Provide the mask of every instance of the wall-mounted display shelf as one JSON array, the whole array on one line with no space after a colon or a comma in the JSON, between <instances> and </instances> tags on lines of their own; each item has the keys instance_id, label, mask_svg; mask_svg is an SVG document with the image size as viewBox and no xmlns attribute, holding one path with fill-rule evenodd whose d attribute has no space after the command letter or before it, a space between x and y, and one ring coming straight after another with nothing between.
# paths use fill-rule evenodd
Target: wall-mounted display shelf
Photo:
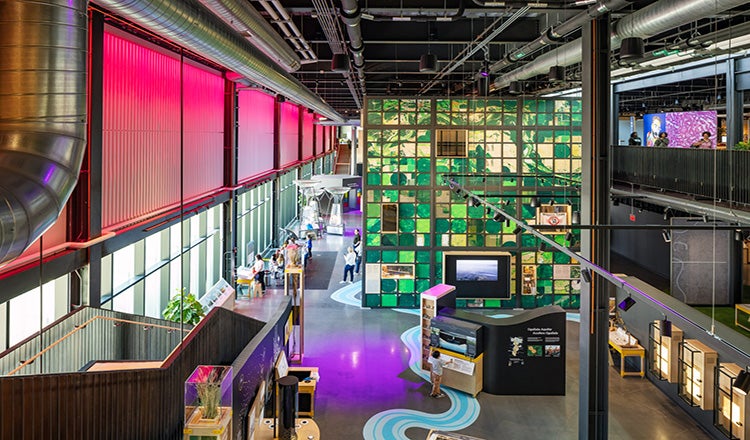
<instances>
[{"instance_id":1,"label":"wall-mounted display shelf","mask_svg":"<svg viewBox=\"0 0 750 440\"><path fill-rule=\"evenodd\" d=\"M665 325L664 321L657 320L650 324L649 341L649 368L651 373L661 380L666 380L670 383L677 383L678 379L678 369L679 345L683 340L683 331L671 323Z\"/></svg>"},{"instance_id":2,"label":"wall-mounted display shelf","mask_svg":"<svg viewBox=\"0 0 750 440\"><path fill-rule=\"evenodd\" d=\"M678 395L690 405L699 407L704 410L712 410L714 405L714 369L717 365L718 357L717 352L695 339L686 339L680 345L680 351L678 375Z\"/></svg>"},{"instance_id":3,"label":"wall-mounted display shelf","mask_svg":"<svg viewBox=\"0 0 750 440\"><path fill-rule=\"evenodd\" d=\"M431 369L428 360L432 349L430 345L431 329L431 320L437 316L438 307L443 306L455 307L455 286L444 284L439 284L428 289L421 293L421 312L420 316L421 328L421 368L428 371Z\"/></svg>"},{"instance_id":4,"label":"wall-mounted display shelf","mask_svg":"<svg viewBox=\"0 0 750 440\"><path fill-rule=\"evenodd\" d=\"M714 423L716 427L730 439L737 439L744 440L750 438L747 426L746 414L746 410L748 403L748 394L744 391L733 386L737 377L743 369L735 363L720 363L716 371L716 394L715 398L716 406L714 413Z\"/></svg>"}]
</instances>

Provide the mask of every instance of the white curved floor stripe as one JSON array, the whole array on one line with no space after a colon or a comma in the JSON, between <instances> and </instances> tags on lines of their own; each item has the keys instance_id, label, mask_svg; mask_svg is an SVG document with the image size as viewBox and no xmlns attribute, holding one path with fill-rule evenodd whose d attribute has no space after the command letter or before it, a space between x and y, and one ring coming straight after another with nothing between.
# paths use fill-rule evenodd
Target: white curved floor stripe
<instances>
[{"instance_id":1,"label":"white curved floor stripe","mask_svg":"<svg viewBox=\"0 0 750 440\"><path fill-rule=\"evenodd\" d=\"M365 440L395 440L408 439L405 432L410 428L417 427L427 429L438 429L446 431L455 431L466 428L475 422L480 412L480 406L478 400L474 397L464 393L455 391L447 387L442 389L451 402L451 408L446 412L434 414L414 410L402 409L390 409L374 415L368 420L363 429L363 436ZM425 381L429 382L429 374L421 368L420 326L416 326L407 330L401 335L401 339L410 351L409 368ZM355 296L361 291L361 282L358 281L335 291L331 296L334 301L361 308L361 300ZM580 315L576 313L566 313L566 320L580 322ZM392 309L398 312L417 315L421 312L416 309ZM505 318L513 315L501 314L491 315L496 318Z\"/></svg>"}]
</instances>

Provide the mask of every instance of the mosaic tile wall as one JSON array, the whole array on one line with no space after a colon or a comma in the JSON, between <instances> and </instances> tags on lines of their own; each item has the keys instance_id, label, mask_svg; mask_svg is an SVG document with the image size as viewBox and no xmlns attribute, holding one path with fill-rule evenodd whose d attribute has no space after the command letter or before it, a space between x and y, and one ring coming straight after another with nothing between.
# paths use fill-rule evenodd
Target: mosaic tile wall
<instances>
[{"instance_id":1,"label":"mosaic tile wall","mask_svg":"<svg viewBox=\"0 0 750 440\"><path fill-rule=\"evenodd\" d=\"M442 252L451 250L504 251L512 253L511 294L507 299L467 299L459 301L459 307L533 307L554 304L567 308L579 308L579 267L561 252L539 252L537 238L529 234L514 235L515 224L494 221L484 208L471 206L444 183L444 176L450 174L465 186L516 217L533 225L537 220L537 209L530 206L532 194L538 196L548 209L571 212L579 209L578 192L573 188L581 179L581 104L579 100L553 99L379 98L369 97L366 103L364 131L366 150L364 169L364 244L363 307L418 307L419 293L442 280ZM468 151L464 157L438 157L436 146L436 129L467 129ZM397 210L397 220L381 225L384 205L386 210ZM564 231L551 235L558 242L569 246ZM579 234L575 233L573 244L578 242Z\"/></svg>"}]
</instances>

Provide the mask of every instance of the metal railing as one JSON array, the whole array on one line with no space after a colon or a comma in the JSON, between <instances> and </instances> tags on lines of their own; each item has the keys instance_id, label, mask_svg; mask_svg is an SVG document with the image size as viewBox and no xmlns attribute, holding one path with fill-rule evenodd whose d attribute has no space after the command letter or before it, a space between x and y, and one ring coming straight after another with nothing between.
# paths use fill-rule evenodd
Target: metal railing
<instances>
[{"instance_id":1,"label":"metal railing","mask_svg":"<svg viewBox=\"0 0 750 440\"><path fill-rule=\"evenodd\" d=\"M613 146L611 150L612 177L615 184L634 184L644 187L675 192L697 197L713 199L743 205L750 204L750 151L722 150Z\"/></svg>"}]
</instances>

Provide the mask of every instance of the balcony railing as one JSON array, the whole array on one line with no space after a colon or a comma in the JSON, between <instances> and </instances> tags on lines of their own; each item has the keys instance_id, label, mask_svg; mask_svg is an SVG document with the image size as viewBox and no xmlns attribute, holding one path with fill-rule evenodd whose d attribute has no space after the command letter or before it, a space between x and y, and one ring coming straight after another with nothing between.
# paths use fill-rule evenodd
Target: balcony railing
<instances>
[{"instance_id":1,"label":"balcony railing","mask_svg":"<svg viewBox=\"0 0 750 440\"><path fill-rule=\"evenodd\" d=\"M739 204L750 204L750 151L693 149L614 146L612 150L612 172L614 184L633 184L654 189L662 189L697 197L714 199Z\"/></svg>"}]
</instances>

